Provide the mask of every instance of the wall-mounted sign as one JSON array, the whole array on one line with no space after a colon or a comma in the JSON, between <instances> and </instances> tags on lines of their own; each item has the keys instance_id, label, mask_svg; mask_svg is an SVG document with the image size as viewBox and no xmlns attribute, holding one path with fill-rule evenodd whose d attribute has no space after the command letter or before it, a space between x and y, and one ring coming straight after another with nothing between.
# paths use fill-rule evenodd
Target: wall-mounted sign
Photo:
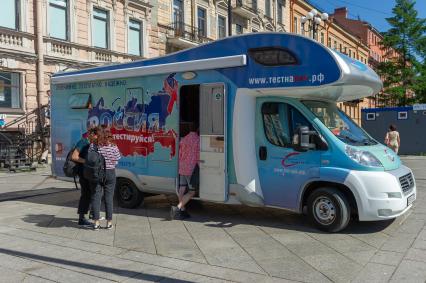
<instances>
[{"instance_id":1,"label":"wall-mounted sign","mask_svg":"<svg viewBox=\"0 0 426 283\"><path fill-rule=\"evenodd\" d=\"M413 106L413 110L416 111L421 111L426 110L426 104L414 104Z\"/></svg>"}]
</instances>

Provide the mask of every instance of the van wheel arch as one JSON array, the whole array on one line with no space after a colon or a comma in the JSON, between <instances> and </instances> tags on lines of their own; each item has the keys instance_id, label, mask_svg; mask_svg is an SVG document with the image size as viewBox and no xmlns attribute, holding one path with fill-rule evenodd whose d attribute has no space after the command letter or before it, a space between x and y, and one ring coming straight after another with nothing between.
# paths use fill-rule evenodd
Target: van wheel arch
<instances>
[{"instance_id":1,"label":"van wheel arch","mask_svg":"<svg viewBox=\"0 0 426 283\"><path fill-rule=\"evenodd\" d=\"M321 188L335 188L339 190L346 198L350 206L351 212L351 216L354 220L358 220L358 207L355 196L351 190L346 186L342 184L338 183L322 181L317 181L311 183L306 186L303 192L300 210L305 214L308 201L309 195L311 195L314 190Z\"/></svg>"},{"instance_id":2,"label":"van wheel arch","mask_svg":"<svg viewBox=\"0 0 426 283\"><path fill-rule=\"evenodd\" d=\"M125 208L136 208L143 204L144 198L144 194L136 185L131 179L122 177L118 177L116 182L115 195L118 201L119 206Z\"/></svg>"}]
</instances>

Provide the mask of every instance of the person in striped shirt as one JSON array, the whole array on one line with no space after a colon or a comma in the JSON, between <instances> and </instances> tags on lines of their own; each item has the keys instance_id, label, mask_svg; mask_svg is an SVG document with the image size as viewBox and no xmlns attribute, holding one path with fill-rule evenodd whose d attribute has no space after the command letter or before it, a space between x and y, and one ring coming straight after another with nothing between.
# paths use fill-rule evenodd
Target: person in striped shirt
<instances>
[{"instance_id":1,"label":"person in striped shirt","mask_svg":"<svg viewBox=\"0 0 426 283\"><path fill-rule=\"evenodd\" d=\"M113 203L114 191L116 183L116 179L115 168L118 163L119 159L121 158L121 154L117 146L113 142L113 138L112 134L110 130L105 127L101 132L99 137L98 144L98 150L100 154L104 157L105 161L106 173L105 182L102 184L97 184L94 190L94 195L92 205L94 212L94 230L100 229L100 211L102 196L103 191L105 202L105 207L107 224L106 229L112 229Z\"/></svg>"}]
</instances>

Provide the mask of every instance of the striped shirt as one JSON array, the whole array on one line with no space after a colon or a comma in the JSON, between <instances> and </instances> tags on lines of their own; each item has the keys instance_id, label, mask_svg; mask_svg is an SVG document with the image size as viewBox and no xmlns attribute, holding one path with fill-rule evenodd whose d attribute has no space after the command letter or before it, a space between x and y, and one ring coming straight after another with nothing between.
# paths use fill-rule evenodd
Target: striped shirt
<instances>
[{"instance_id":1,"label":"striped shirt","mask_svg":"<svg viewBox=\"0 0 426 283\"><path fill-rule=\"evenodd\" d=\"M121 159L121 154L117 146L113 144L108 144L110 145L105 145L99 146L98 151L104 158L105 160L106 169L115 169L116 165L118 164L118 160ZM93 149L94 148L93 144L90 145L91 149Z\"/></svg>"}]
</instances>

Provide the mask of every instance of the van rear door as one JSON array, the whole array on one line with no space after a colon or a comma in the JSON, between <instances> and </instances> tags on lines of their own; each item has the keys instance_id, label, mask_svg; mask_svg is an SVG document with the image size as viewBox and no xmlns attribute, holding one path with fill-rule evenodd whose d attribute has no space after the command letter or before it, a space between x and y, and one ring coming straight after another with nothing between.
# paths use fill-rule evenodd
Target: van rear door
<instances>
[{"instance_id":1,"label":"van rear door","mask_svg":"<svg viewBox=\"0 0 426 283\"><path fill-rule=\"evenodd\" d=\"M228 190L227 192L226 143L226 99L224 83L215 83L213 84L203 84L200 88L200 159L199 167L200 169L200 199L223 202L227 199Z\"/></svg>"}]
</instances>

